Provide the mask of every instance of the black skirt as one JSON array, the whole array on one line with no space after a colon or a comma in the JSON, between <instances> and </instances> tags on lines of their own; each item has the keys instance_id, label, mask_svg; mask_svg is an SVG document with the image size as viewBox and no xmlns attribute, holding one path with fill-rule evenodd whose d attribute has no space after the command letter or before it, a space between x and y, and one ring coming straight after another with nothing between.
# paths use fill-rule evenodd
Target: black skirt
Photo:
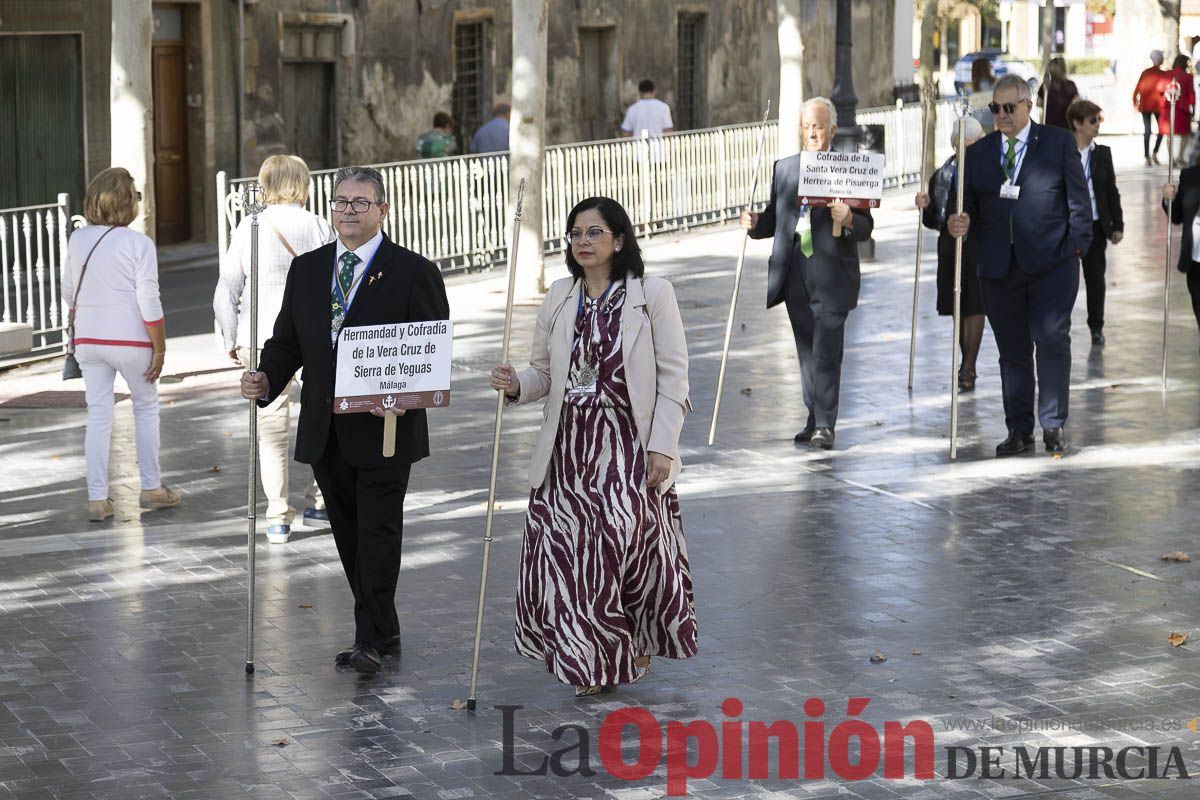
<instances>
[{"instance_id":1,"label":"black skirt","mask_svg":"<svg viewBox=\"0 0 1200 800\"><path fill-rule=\"evenodd\" d=\"M953 316L954 286L955 240L947 231L944 224L938 236L937 249L938 258L937 281L937 313L942 316ZM984 311L980 293L980 288L977 265L975 237L969 234L964 240L962 266L962 278L960 311L962 316L982 315Z\"/></svg>"}]
</instances>

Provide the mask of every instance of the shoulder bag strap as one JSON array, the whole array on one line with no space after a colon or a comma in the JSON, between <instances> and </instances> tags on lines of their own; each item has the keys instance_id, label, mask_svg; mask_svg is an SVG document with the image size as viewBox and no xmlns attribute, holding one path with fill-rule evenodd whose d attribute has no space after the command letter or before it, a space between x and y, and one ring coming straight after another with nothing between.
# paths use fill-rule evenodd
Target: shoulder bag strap
<instances>
[{"instance_id":1,"label":"shoulder bag strap","mask_svg":"<svg viewBox=\"0 0 1200 800\"><path fill-rule=\"evenodd\" d=\"M272 224L268 221L264 219L263 221L276 235L280 242L294 259L298 255L280 231Z\"/></svg>"}]
</instances>

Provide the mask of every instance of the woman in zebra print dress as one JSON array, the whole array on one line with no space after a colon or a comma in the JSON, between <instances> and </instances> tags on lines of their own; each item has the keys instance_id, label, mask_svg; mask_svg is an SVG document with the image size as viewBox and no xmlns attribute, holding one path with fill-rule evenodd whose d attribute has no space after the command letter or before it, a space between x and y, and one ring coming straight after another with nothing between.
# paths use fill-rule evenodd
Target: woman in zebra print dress
<instances>
[{"instance_id":1,"label":"woman in zebra print dress","mask_svg":"<svg viewBox=\"0 0 1200 800\"><path fill-rule=\"evenodd\" d=\"M515 643L519 654L544 661L549 671L583 697L615 684L635 682L648 671L651 655L686 659L697 652L697 629L691 579L675 482L679 469L678 439L688 402L687 355L681 318L671 284L660 278L647 278L631 223L622 207L609 198L588 198L574 208L568 218L570 277L554 283L539 310L530 367L518 374L509 364L494 368L490 384L512 403L531 403L546 397L545 418L530 472L531 487L517 596Z\"/></svg>"}]
</instances>

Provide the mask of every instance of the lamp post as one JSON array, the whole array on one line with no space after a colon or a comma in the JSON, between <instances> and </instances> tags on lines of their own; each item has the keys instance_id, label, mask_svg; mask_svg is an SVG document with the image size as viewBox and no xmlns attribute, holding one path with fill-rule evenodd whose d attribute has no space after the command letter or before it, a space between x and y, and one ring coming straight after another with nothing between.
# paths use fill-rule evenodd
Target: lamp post
<instances>
[{"instance_id":1,"label":"lamp post","mask_svg":"<svg viewBox=\"0 0 1200 800\"><path fill-rule=\"evenodd\" d=\"M860 133L856 123L855 115L858 99L854 91L853 76L852 49L853 45L851 0L837 0L835 66L834 84L831 99L837 111L837 132L834 142L833 149L840 152L854 152L859 149Z\"/></svg>"}]
</instances>

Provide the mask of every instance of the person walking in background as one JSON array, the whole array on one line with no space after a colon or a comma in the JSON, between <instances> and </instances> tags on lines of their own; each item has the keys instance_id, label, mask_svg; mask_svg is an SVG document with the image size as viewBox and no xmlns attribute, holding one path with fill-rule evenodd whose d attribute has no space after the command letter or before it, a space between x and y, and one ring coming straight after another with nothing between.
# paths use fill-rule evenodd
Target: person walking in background
<instances>
[{"instance_id":1,"label":"person walking in background","mask_svg":"<svg viewBox=\"0 0 1200 800\"><path fill-rule=\"evenodd\" d=\"M1075 83L1067 78L1067 66L1063 57L1054 57L1049 62L1045 79L1046 83L1044 95L1040 94L1038 101L1039 107L1044 104L1043 124L1068 129L1066 113L1068 107L1079 94Z\"/></svg>"},{"instance_id":2,"label":"person walking in background","mask_svg":"<svg viewBox=\"0 0 1200 800\"><path fill-rule=\"evenodd\" d=\"M1167 183L1162 187L1163 207L1173 225L1182 225L1182 237L1177 266L1178 270L1186 275L1186 282L1198 328L1200 328L1200 214L1200 166L1189 165L1180 171L1178 184Z\"/></svg>"},{"instance_id":3,"label":"person walking in background","mask_svg":"<svg viewBox=\"0 0 1200 800\"><path fill-rule=\"evenodd\" d=\"M628 108L618 134L624 138L647 135L656 137L671 133L674 129L669 106L656 97L656 88L653 80L645 79L638 84L639 99Z\"/></svg>"},{"instance_id":4,"label":"person walking in background","mask_svg":"<svg viewBox=\"0 0 1200 800\"><path fill-rule=\"evenodd\" d=\"M861 282L858 243L870 238L875 223L868 209L852 208L840 202L818 207L801 206L797 203L801 156L797 154L775 162L769 205L760 213L744 210L739 221L752 240L773 237L773 249L768 265L767 308L784 302L790 319L802 377L802 399L807 412L805 427L794 436L793 443L828 450L833 448L840 400L840 378L844 353L844 331L849 312L857 306ZM815 97L803 103L800 122L801 146L808 151L830 151L836 132L835 109L829 98ZM839 236L833 233L834 221L843 227Z\"/></svg>"},{"instance_id":5,"label":"person walking in background","mask_svg":"<svg viewBox=\"0 0 1200 800\"><path fill-rule=\"evenodd\" d=\"M478 154L497 152L503 152L509 150L509 131L511 112L511 106L506 103L496 103L493 107L493 118L481 126L474 134L471 144L471 152Z\"/></svg>"},{"instance_id":6,"label":"person walking in background","mask_svg":"<svg viewBox=\"0 0 1200 800\"><path fill-rule=\"evenodd\" d=\"M1163 101L1166 71L1162 69L1163 51L1155 49L1150 52L1152 64L1141 73L1133 93L1133 106L1141 114L1144 128L1144 155L1146 166L1159 164L1157 154L1163 140L1163 134L1158 128L1157 122ZM1152 152L1150 146L1150 140L1152 132L1152 123L1157 137Z\"/></svg>"},{"instance_id":7,"label":"person walking in background","mask_svg":"<svg viewBox=\"0 0 1200 800\"><path fill-rule=\"evenodd\" d=\"M1035 394L1047 454L1062 455L1067 448L1065 425L1068 415L1071 357L1070 321L1079 288L1079 259L1091 243L1093 214L1075 140L1065 129L1031 123L1032 98L1029 83L1011 73L998 79L990 108L996 116L997 131L979 140L966 151L963 211L949 216L947 230L958 238L975 229L982 300L998 349L1007 436L996 448L997 458L1015 455L1033 447Z\"/></svg>"},{"instance_id":8,"label":"person walking in background","mask_svg":"<svg viewBox=\"0 0 1200 800\"><path fill-rule=\"evenodd\" d=\"M973 114L974 118L978 120L984 132L990 132L994 127L994 117L985 105L990 99L995 80L991 62L988 57L981 55L972 62L971 75L971 91Z\"/></svg>"},{"instance_id":9,"label":"person walking in background","mask_svg":"<svg viewBox=\"0 0 1200 800\"><path fill-rule=\"evenodd\" d=\"M434 116L432 129L419 136L416 146L418 157L422 159L431 159L458 155L458 146L453 132L455 121L449 113L440 110Z\"/></svg>"},{"instance_id":10,"label":"person walking in background","mask_svg":"<svg viewBox=\"0 0 1200 800\"><path fill-rule=\"evenodd\" d=\"M559 680L574 685L576 697L596 694L609 685L635 682L648 672L652 655L681 659L697 653L697 631L692 585L675 480L681 468L678 441L689 403L688 358L683 325L672 285L662 278L646 277L633 226L622 206L607 197L582 200L568 215L568 276L552 284L539 309L529 367L519 373L505 363L491 370L491 385L511 403L528 404L546 398L544 420L528 475L531 485L517 595L515 642L519 654L542 661Z\"/></svg>"},{"instance_id":11,"label":"person walking in background","mask_svg":"<svg viewBox=\"0 0 1200 800\"><path fill-rule=\"evenodd\" d=\"M1068 108L1068 119L1076 140L1090 197L1093 230L1091 244L1082 258L1088 314L1087 320L1093 346L1102 346L1105 342L1103 331L1104 323L1106 252L1107 243L1118 244L1123 238L1123 215L1110 148L1095 142L1102 120L1100 107L1091 101L1079 99Z\"/></svg>"},{"instance_id":12,"label":"person walking in background","mask_svg":"<svg viewBox=\"0 0 1200 800\"><path fill-rule=\"evenodd\" d=\"M84 215L88 224L71 235L62 277L62 294L73 310L75 354L83 376L88 412L84 447L87 466L88 512L90 521L104 521L115 513L109 494L109 462L114 413L114 380L119 373L129 387L134 417L136 450L141 486L139 505L150 510L178 505L181 495L162 484L159 459L160 440L159 407L156 383L162 372L166 346L164 316L160 299L156 250L152 239L127 227L139 214L141 197L128 170L118 167L103 170L89 183L84 200Z\"/></svg>"},{"instance_id":13,"label":"person walking in background","mask_svg":"<svg viewBox=\"0 0 1200 800\"><path fill-rule=\"evenodd\" d=\"M1191 132L1191 126L1195 102L1195 93L1192 74L1189 70L1190 62L1188 56L1180 54L1174 59L1172 68L1164 73L1160 82L1160 89L1164 94L1159 111L1159 135L1168 135L1173 129L1178 142L1174 158L1180 161L1186 151ZM1172 81L1176 81L1180 88L1180 94L1175 106L1175 117L1171 120L1171 105L1165 96L1166 89Z\"/></svg>"},{"instance_id":14,"label":"person walking in background","mask_svg":"<svg viewBox=\"0 0 1200 800\"><path fill-rule=\"evenodd\" d=\"M331 242L336 236L328 222L305 209L309 192L310 173L304 161L295 155L272 155L263 162L258 175L262 200L268 208L259 215L258 271L258 340L260 351L270 335L281 306L289 269L294 258ZM274 545L288 542L295 510L289 505L289 448L291 411L290 384L269 404L258 412L258 430L260 475L267 500L267 539ZM230 246L222 263L213 301L214 313L228 356L248 370L249 366L250 321L251 217L244 217L232 235ZM311 521L328 520L321 494L314 481L309 485L304 519Z\"/></svg>"},{"instance_id":15,"label":"person walking in background","mask_svg":"<svg viewBox=\"0 0 1200 800\"><path fill-rule=\"evenodd\" d=\"M938 263L937 276L937 313L941 316L952 316L954 303L955 240L945 227L948 217L957 212L956 201L958 165L956 155L952 155L931 177L928 191L916 195L916 205L923 210L922 219L925 227L939 231L937 246ZM973 391L976 383L978 354L981 346L985 317L980 293L977 260L976 235L968 233L963 246L960 310L960 343L962 360L958 375L958 388L963 392ZM966 146L970 146L983 136L983 128L974 117L965 117L962 126ZM959 138L960 121L956 119L952 130L951 145L956 152Z\"/></svg>"}]
</instances>

